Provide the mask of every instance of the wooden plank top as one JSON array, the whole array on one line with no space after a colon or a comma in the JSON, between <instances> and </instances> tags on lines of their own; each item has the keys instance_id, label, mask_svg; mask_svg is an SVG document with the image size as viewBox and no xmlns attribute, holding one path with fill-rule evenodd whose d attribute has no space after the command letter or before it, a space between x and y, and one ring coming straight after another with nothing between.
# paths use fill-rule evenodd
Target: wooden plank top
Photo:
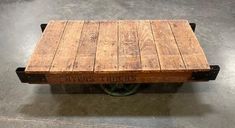
<instances>
[{"instance_id":1,"label":"wooden plank top","mask_svg":"<svg viewBox=\"0 0 235 128\"><path fill-rule=\"evenodd\" d=\"M28 73L53 73L76 72L93 72L97 73L106 72L111 72L134 71L140 72L151 71L162 72L173 71L177 72L188 71L196 71L209 70L209 65L203 50L200 45L187 20L125 20L85 21L80 20L76 21L62 21L49 21L47 26L35 48L34 52L29 60L25 71Z\"/></svg>"}]
</instances>

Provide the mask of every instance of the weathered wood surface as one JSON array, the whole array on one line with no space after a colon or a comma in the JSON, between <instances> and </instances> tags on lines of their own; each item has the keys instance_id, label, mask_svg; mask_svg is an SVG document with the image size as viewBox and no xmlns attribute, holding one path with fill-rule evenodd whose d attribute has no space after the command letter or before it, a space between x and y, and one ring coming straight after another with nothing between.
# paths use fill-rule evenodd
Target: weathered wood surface
<instances>
[{"instance_id":1,"label":"weathered wood surface","mask_svg":"<svg viewBox=\"0 0 235 128\"><path fill-rule=\"evenodd\" d=\"M190 25L189 25L188 21L173 21L175 22L170 22L170 25L176 41L184 62L186 69L191 70L198 70L209 69L209 66L205 55L195 35L191 29Z\"/></svg>"},{"instance_id":2,"label":"weathered wood surface","mask_svg":"<svg viewBox=\"0 0 235 128\"><path fill-rule=\"evenodd\" d=\"M140 50L142 70L159 71L160 69L160 65L159 60L158 51L156 47L151 26L150 21L139 21L138 24L138 30L139 47Z\"/></svg>"},{"instance_id":3,"label":"weathered wood surface","mask_svg":"<svg viewBox=\"0 0 235 128\"><path fill-rule=\"evenodd\" d=\"M98 41L96 54L95 65L95 71L99 72L100 71L117 71L118 69L118 52L117 54L118 48L118 23L114 21L102 21L104 22L100 22L99 36Z\"/></svg>"},{"instance_id":4,"label":"weathered wood surface","mask_svg":"<svg viewBox=\"0 0 235 128\"><path fill-rule=\"evenodd\" d=\"M83 26L83 21L76 22L72 21L69 21L64 31L64 33L61 39L61 41L57 49L57 53L55 55L50 71L55 71L59 72L68 71L72 71L73 69L74 61L77 54L78 44L79 46L80 37Z\"/></svg>"},{"instance_id":5,"label":"weathered wood surface","mask_svg":"<svg viewBox=\"0 0 235 128\"><path fill-rule=\"evenodd\" d=\"M135 21L119 21L119 49L118 53L119 57L118 56L119 61L118 70L125 71L137 70L141 70L141 62L139 45L137 31L137 22Z\"/></svg>"},{"instance_id":6,"label":"weathered wood surface","mask_svg":"<svg viewBox=\"0 0 235 128\"><path fill-rule=\"evenodd\" d=\"M112 21L50 21L42 35L26 67L26 73L37 73L54 74L51 76L58 74L58 76L65 73L81 73L96 74L93 76L117 73L129 74L134 72L140 75L151 72L156 79L156 74L164 72L177 72L175 73L209 70L209 66L205 55L187 20L114 20ZM147 77L137 77L144 81L145 81Z\"/></svg>"},{"instance_id":7,"label":"weathered wood surface","mask_svg":"<svg viewBox=\"0 0 235 128\"><path fill-rule=\"evenodd\" d=\"M81 84L96 84L115 83L155 83L166 82L170 83L181 82L185 82L190 80L191 78L191 72L156 72L152 73L148 72L129 72L117 73L111 72L113 73L103 73L99 74L95 73L78 73L70 74L72 73L66 74L47 74L46 76L48 83L53 84L72 84L76 83Z\"/></svg>"},{"instance_id":8,"label":"weathered wood surface","mask_svg":"<svg viewBox=\"0 0 235 128\"><path fill-rule=\"evenodd\" d=\"M177 42L175 40L174 36L168 23L168 21L153 21L151 22L152 26L153 34L155 41L159 57L160 62L161 70L184 70L186 69L181 56L179 50L177 46Z\"/></svg>"},{"instance_id":9,"label":"weathered wood surface","mask_svg":"<svg viewBox=\"0 0 235 128\"><path fill-rule=\"evenodd\" d=\"M37 44L35 49L30 59L26 68L26 71L29 72L49 72L55 55L59 44L60 44L61 38L64 32L64 31L67 21L50 21L43 34L40 40Z\"/></svg>"},{"instance_id":10,"label":"weathered wood surface","mask_svg":"<svg viewBox=\"0 0 235 128\"><path fill-rule=\"evenodd\" d=\"M84 24L78 47L77 54L76 58L74 62L73 71L94 71L94 68L97 44L98 36L99 26L99 22L90 21L86 21Z\"/></svg>"}]
</instances>

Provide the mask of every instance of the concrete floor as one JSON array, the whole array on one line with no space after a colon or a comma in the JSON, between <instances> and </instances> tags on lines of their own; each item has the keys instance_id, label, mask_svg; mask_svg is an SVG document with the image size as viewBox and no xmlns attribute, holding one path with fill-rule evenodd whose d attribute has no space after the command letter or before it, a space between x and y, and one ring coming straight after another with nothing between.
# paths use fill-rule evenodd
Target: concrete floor
<instances>
[{"instance_id":1,"label":"concrete floor","mask_svg":"<svg viewBox=\"0 0 235 128\"><path fill-rule=\"evenodd\" d=\"M64 1L60 0L53 1L47 0L1 0L0 3L0 76L0 127L31 127L49 128L58 127L75 127L94 128L98 127L113 128L154 128L158 127L171 128L200 128L207 127L220 128L224 127L229 128L234 128L235 124L235 45L235 0L194 0L175 0L171 1L167 0L118 0L68 0ZM162 93L158 91L154 93L139 93L133 96L117 98L100 93L92 94L87 94L81 93L77 94L51 93L49 85L30 85L20 83L14 71L18 66L24 66L33 50L38 39L41 33L39 26L40 23L45 23L52 19L187 19L191 22L197 23L196 34L208 58L209 64L217 64L221 66L221 70L217 80L203 83L187 83L180 87L177 92L171 92L167 91Z\"/></svg>"}]
</instances>

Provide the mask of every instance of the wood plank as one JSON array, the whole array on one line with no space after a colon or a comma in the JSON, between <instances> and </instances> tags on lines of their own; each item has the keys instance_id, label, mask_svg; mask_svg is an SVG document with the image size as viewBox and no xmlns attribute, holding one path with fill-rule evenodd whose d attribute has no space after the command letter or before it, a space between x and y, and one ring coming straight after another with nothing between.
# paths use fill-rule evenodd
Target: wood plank
<instances>
[{"instance_id":1,"label":"wood plank","mask_svg":"<svg viewBox=\"0 0 235 128\"><path fill-rule=\"evenodd\" d=\"M118 39L117 34L118 23L115 21L101 21L100 23L99 36L97 46L96 58L95 67L95 71L99 72L104 71L117 71L118 67L117 48Z\"/></svg>"},{"instance_id":2,"label":"wood plank","mask_svg":"<svg viewBox=\"0 0 235 128\"><path fill-rule=\"evenodd\" d=\"M127 72L120 72L100 73L89 73L85 72L83 73L55 74L47 74L46 77L48 81L48 83L53 84L75 84L73 83L80 84L101 84L120 83L152 83L167 82L167 83L171 82L175 83L176 82L185 82L191 80L191 78L192 72L176 72L172 71L166 72L158 72L160 71L152 72L131 72L127 71Z\"/></svg>"},{"instance_id":3,"label":"wood plank","mask_svg":"<svg viewBox=\"0 0 235 128\"><path fill-rule=\"evenodd\" d=\"M180 51L185 64L186 68L190 70L208 70L209 68L209 66L205 55L198 41L189 24L188 21L184 20L181 20L177 21L171 21L169 22L171 27Z\"/></svg>"},{"instance_id":4,"label":"wood plank","mask_svg":"<svg viewBox=\"0 0 235 128\"><path fill-rule=\"evenodd\" d=\"M75 60L74 65L73 71L93 71L94 69L94 64L95 60L98 36L99 26L99 22L95 21L86 21L84 24L80 41L78 49L78 52Z\"/></svg>"},{"instance_id":5,"label":"wood plank","mask_svg":"<svg viewBox=\"0 0 235 128\"><path fill-rule=\"evenodd\" d=\"M150 22L146 20L141 20L143 21L138 21L138 35L140 51L141 58L142 70L160 70L160 66L159 62L158 57L156 46L154 41L153 36L151 29Z\"/></svg>"},{"instance_id":6,"label":"wood plank","mask_svg":"<svg viewBox=\"0 0 235 128\"><path fill-rule=\"evenodd\" d=\"M188 22L183 20L175 21L171 21L167 20L163 21L155 20L150 21L146 20L127 20L123 21L50 21L36 47L26 67L26 73L46 73L50 74L64 72L80 72L87 71L99 73L100 72L114 73L112 72L124 73L132 71L138 72L147 71L157 72L158 71L176 72L189 70L190 71L208 70L209 66L204 53L199 43Z\"/></svg>"},{"instance_id":7,"label":"wood plank","mask_svg":"<svg viewBox=\"0 0 235 128\"><path fill-rule=\"evenodd\" d=\"M119 61L119 65L118 69L121 70L125 71L130 70L141 70L141 64L139 48L137 33L137 25L136 21L119 21L119 53L118 51L119 57L118 56Z\"/></svg>"},{"instance_id":8,"label":"wood plank","mask_svg":"<svg viewBox=\"0 0 235 128\"><path fill-rule=\"evenodd\" d=\"M66 27L62 38L56 54L53 61L50 71L51 72L57 72L72 71L73 69L74 60L75 60L77 53L77 51L82 30L84 21L68 21L67 25Z\"/></svg>"},{"instance_id":9,"label":"wood plank","mask_svg":"<svg viewBox=\"0 0 235 128\"><path fill-rule=\"evenodd\" d=\"M32 54L31 58L28 63L26 67L26 72L45 72L49 71L50 67L52 62L58 46L60 42L61 36L63 35L64 29L66 25L67 21L50 21L47 26L39 42L38 42L33 54Z\"/></svg>"},{"instance_id":10,"label":"wood plank","mask_svg":"<svg viewBox=\"0 0 235 128\"><path fill-rule=\"evenodd\" d=\"M151 21L152 29L159 57L161 69L162 71L167 70L185 70L185 66L184 64L181 56L176 43L170 27L167 21L154 20L156 21Z\"/></svg>"}]
</instances>

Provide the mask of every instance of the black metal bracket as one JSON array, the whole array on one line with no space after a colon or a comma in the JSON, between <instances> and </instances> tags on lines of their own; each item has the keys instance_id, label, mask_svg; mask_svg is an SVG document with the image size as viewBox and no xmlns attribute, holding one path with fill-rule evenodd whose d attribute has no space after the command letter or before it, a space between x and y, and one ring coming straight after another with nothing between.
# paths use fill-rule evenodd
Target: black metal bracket
<instances>
[{"instance_id":1,"label":"black metal bracket","mask_svg":"<svg viewBox=\"0 0 235 128\"><path fill-rule=\"evenodd\" d=\"M191 27L193 31L194 33L196 28L196 23L189 23L189 24Z\"/></svg>"},{"instance_id":2,"label":"black metal bracket","mask_svg":"<svg viewBox=\"0 0 235 128\"><path fill-rule=\"evenodd\" d=\"M196 28L196 23L189 23L189 24L191 27L193 31L194 33ZM43 33L45 29L47 25L48 24L44 23L40 25L41 29L41 30Z\"/></svg>"},{"instance_id":3,"label":"black metal bracket","mask_svg":"<svg viewBox=\"0 0 235 128\"><path fill-rule=\"evenodd\" d=\"M45 28L46 28L47 24L41 24L40 27L41 27L41 31L44 32Z\"/></svg>"},{"instance_id":4,"label":"black metal bracket","mask_svg":"<svg viewBox=\"0 0 235 128\"><path fill-rule=\"evenodd\" d=\"M16 74L17 74L19 78L22 83L29 83L44 84L48 83L47 79L45 74L27 74L25 71L25 67L20 67L16 69ZM220 67L217 65L210 65L210 70L208 71L203 71L193 72L192 75L191 80L196 81L204 81L215 80L220 70Z\"/></svg>"},{"instance_id":5,"label":"black metal bracket","mask_svg":"<svg viewBox=\"0 0 235 128\"><path fill-rule=\"evenodd\" d=\"M210 69L209 71L205 71L193 72L192 75L192 80L199 81L204 81L215 80L220 70L220 69L219 65L210 65Z\"/></svg>"},{"instance_id":6,"label":"black metal bracket","mask_svg":"<svg viewBox=\"0 0 235 128\"><path fill-rule=\"evenodd\" d=\"M194 33L196 28L196 23L189 23L189 24L191 27L193 31Z\"/></svg>"},{"instance_id":7,"label":"black metal bracket","mask_svg":"<svg viewBox=\"0 0 235 128\"><path fill-rule=\"evenodd\" d=\"M191 27L193 31L194 33L196 28L196 23L189 23L189 24ZM40 25L41 29L41 30L43 33L45 29L47 25L48 24L44 23Z\"/></svg>"},{"instance_id":8,"label":"black metal bracket","mask_svg":"<svg viewBox=\"0 0 235 128\"><path fill-rule=\"evenodd\" d=\"M47 80L45 74L27 74L25 71L25 67L19 67L16 69L16 73L22 83L38 83L40 84L47 83Z\"/></svg>"}]
</instances>

